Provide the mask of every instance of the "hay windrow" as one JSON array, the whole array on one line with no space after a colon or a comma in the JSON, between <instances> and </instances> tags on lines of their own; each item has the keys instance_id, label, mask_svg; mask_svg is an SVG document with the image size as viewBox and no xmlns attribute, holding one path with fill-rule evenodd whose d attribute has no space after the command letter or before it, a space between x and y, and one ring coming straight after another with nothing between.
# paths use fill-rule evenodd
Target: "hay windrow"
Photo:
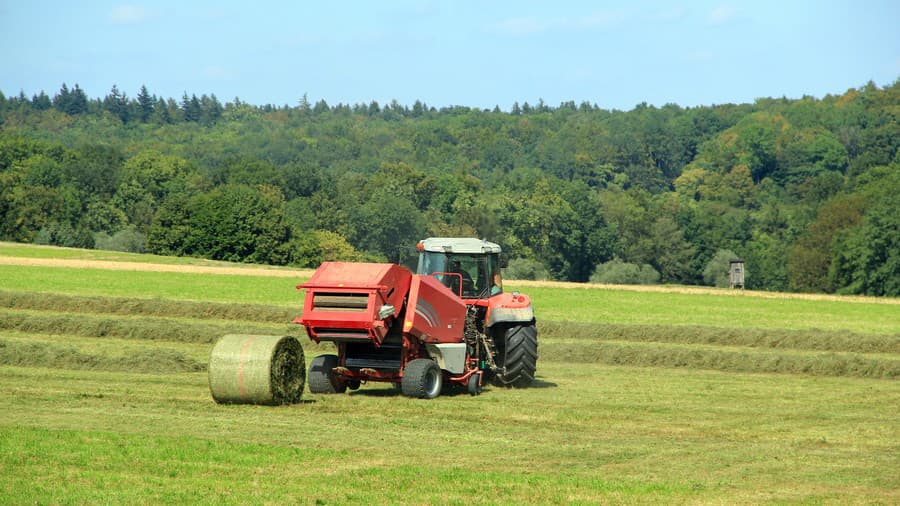
<instances>
[{"instance_id":1,"label":"hay windrow","mask_svg":"<svg viewBox=\"0 0 900 506\"><path fill-rule=\"evenodd\" d=\"M150 317L142 318L125 318L100 315L13 311L0 310L0 329L32 333L70 335L89 337L114 337L128 339L201 343L213 343L223 335L235 332L258 333L285 332L299 332L299 327L288 324L280 325L253 324L247 325L234 322L215 323L211 322L193 322L163 318Z\"/></svg>"},{"instance_id":2,"label":"hay windrow","mask_svg":"<svg viewBox=\"0 0 900 506\"><path fill-rule=\"evenodd\" d=\"M860 295L842 295L807 293L775 292L748 290L736 290L704 286L684 285L634 285L570 282L565 281L513 280L506 279L504 283L516 287L560 288L571 289L621 291L652 293L672 293L694 295L708 295L736 297L822 301L900 305L900 298L894 297L864 296Z\"/></svg>"},{"instance_id":3,"label":"hay windrow","mask_svg":"<svg viewBox=\"0 0 900 506\"><path fill-rule=\"evenodd\" d=\"M870 378L891 379L900 377L900 360L888 357L870 356L850 353L814 352L790 352L774 350L741 350L713 349L691 346L656 344L599 342L591 343L556 343L552 342L541 343L540 359L555 362L586 363L648 367L667 367L697 369L709 369L730 372L805 374L819 376L850 376Z\"/></svg>"},{"instance_id":4,"label":"hay windrow","mask_svg":"<svg viewBox=\"0 0 900 506\"><path fill-rule=\"evenodd\" d=\"M306 369L304 353L302 347L297 339L289 336L241 335L225 335L217 342L210 355L208 370L209 386L213 399L218 403L279 405L300 402L306 378Z\"/></svg>"},{"instance_id":5,"label":"hay windrow","mask_svg":"<svg viewBox=\"0 0 900 506\"><path fill-rule=\"evenodd\" d=\"M206 366L179 351L160 348L152 350L139 350L129 353L115 356L85 353L72 346L47 343L36 343L22 342L0 339L0 364L5 365L31 367L42 367L60 369L114 371L119 372L154 373L159 374L203 371Z\"/></svg>"},{"instance_id":6,"label":"hay windrow","mask_svg":"<svg viewBox=\"0 0 900 506\"><path fill-rule=\"evenodd\" d=\"M135 298L67 295L63 294L0 290L0 307L15 309L67 312L195 318L200 319L221 319L273 323L289 323L299 312L302 301L298 298L297 308L259 304L243 304Z\"/></svg>"},{"instance_id":7,"label":"hay windrow","mask_svg":"<svg viewBox=\"0 0 900 506\"><path fill-rule=\"evenodd\" d=\"M722 346L741 346L757 348L869 353L900 353L900 334L888 335L862 334L844 331L809 329L798 330L747 328L726 328L698 326L601 324L550 321L538 321L538 327L541 337L572 339L583 339L595 341L620 341L715 345Z\"/></svg>"}]
</instances>

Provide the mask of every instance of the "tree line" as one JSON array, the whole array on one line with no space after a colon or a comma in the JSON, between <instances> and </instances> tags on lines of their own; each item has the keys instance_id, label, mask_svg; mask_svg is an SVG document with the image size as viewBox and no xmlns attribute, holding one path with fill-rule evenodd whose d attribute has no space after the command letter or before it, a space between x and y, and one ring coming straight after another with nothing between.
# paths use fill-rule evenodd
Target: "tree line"
<instances>
[{"instance_id":1,"label":"tree line","mask_svg":"<svg viewBox=\"0 0 900 506\"><path fill-rule=\"evenodd\" d=\"M395 260L398 250L430 235L484 237L501 244L512 258L508 277L630 283L723 284L729 259L745 259L748 289L897 296L900 292L900 162L898 158L900 81L882 88L873 83L823 98L764 98L751 103L693 107L638 105L630 111L607 110L586 102L515 104L507 111L456 106L436 108L427 105L311 103L304 94L296 105L250 105L236 98L223 104L215 95L183 95L179 101L150 94L145 85L131 98L114 86L105 97L90 99L80 87L63 84L56 95L0 96L0 239L16 241L312 267L324 260Z\"/></svg>"}]
</instances>

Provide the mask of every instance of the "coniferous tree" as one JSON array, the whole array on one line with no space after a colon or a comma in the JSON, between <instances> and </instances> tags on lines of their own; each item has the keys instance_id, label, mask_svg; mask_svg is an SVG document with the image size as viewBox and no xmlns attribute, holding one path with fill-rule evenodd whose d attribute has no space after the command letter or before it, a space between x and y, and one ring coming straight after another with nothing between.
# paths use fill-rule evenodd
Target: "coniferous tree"
<instances>
[{"instance_id":1,"label":"coniferous tree","mask_svg":"<svg viewBox=\"0 0 900 506\"><path fill-rule=\"evenodd\" d=\"M420 100L416 100L413 106L412 111L412 116L415 117L421 117L424 113L425 108L423 104Z\"/></svg>"},{"instance_id":2,"label":"coniferous tree","mask_svg":"<svg viewBox=\"0 0 900 506\"><path fill-rule=\"evenodd\" d=\"M211 94L209 98L209 104L206 112L208 119L209 123L215 123L221 118L224 108L217 98L215 94Z\"/></svg>"},{"instance_id":3,"label":"coniferous tree","mask_svg":"<svg viewBox=\"0 0 900 506\"><path fill-rule=\"evenodd\" d=\"M155 96L150 95L145 85L142 85L137 96L138 110L138 116L141 122L146 123L154 113L154 106L156 101Z\"/></svg>"},{"instance_id":4,"label":"coniferous tree","mask_svg":"<svg viewBox=\"0 0 900 506\"><path fill-rule=\"evenodd\" d=\"M309 102L307 93L304 93L299 101L298 106L299 111L303 114L307 114L311 111L311 107Z\"/></svg>"},{"instance_id":5,"label":"coniferous tree","mask_svg":"<svg viewBox=\"0 0 900 506\"><path fill-rule=\"evenodd\" d=\"M316 102L313 109L313 113L319 115L327 112L330 110L327 103L324 99Z\"/></svg>"},{"instance_id":6,"label":"coniferous tree","mask_svg":"<svg viewBox=\"0 0 900 506\"><path fill-rule=\"evenodd\" d=\"M154 122L162 124L168 124L172 122L172 118L170 117L168 108L167 103L165 99L161 97L155 100L154 108L154 112L152 116Z\"/></svg>"},{"instance_id":7,"label":"coniferous tree","mask_svg":"<svg viewBox=\"0 0 900 506\"><path fill-rule=\"evenodd\" d=\"M53 101L53 105L58 111L63 112L67 112L71 101L71 94L66 83L63 83L61 87L59 92L54 96Z\"/></svg>"},{"instance_id":8,"label":"coniferous tree","mask_svg":"<svg viewBox=\"0 0 900 506\"><path fill-rule=\"evenodd\" d=\"M52 103L50 99L42 89L39 95L33 95L32 102L32 107L38 110L46 110L52 108Z\"/></svg>"},{"instance_id":9,"label":"coniferous tree","mask_svg":"<svg viewBox=\"0 0 900 506\"><path fill-rule=\"evenodd\" d=\"M117 86L113 85L109 95L106 96L103 101L103 108L120 119L124 123L128 122L130 115L130 104L126 95L118 90Z\"/></svg>"},{"instance_id":10,"label":"coniferous tree","mask_svg":"<svg viewBox=\"0 0 900 506\"><path fill-rule=\"evenodd\" d=\"M183 115L182 111L177 102L173 99L169 98L166 102L167 115L170 123L171 123L183 120Z\"/></svg>"},{"instance_id":11,"label":"coniferous tree","mask_svg":"<svg viewBox=\"0 0 900 506\"><path fill-rule=\"evenodd\" d=\"M202 111L199 100L195 94L189 98L186 92L185 92L182 98L181 108L184 122L199 122L201 119Z\"/></svg>"},{"instance_id":12,"label":"coniferous tree","mask_svg":"<svg viewBox=\"0 0 900 506\"><path fill-rule=\"evenodd\" d=\"M70 99L66 113L72 115L84 114L88 112L88 100L87 96L77 83L76 83L70 95Z\"/></svg>"}]
</instances>

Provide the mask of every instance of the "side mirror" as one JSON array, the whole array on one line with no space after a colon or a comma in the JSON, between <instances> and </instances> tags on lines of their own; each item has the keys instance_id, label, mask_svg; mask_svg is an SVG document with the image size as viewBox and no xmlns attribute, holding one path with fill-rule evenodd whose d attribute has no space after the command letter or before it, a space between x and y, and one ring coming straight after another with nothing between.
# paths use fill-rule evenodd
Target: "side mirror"
<instances>
[{"instance_id":1,"label":"side mirror","mask_svg":"<svg viewBox=\"0 0 900 506\"><path fill-rule=\"evenodd\" d=\"M500 253L499 257L500 263L500 267L504 269L508 268L509 260L508 254L504 253Z\"/></svg>"}]
</instances>

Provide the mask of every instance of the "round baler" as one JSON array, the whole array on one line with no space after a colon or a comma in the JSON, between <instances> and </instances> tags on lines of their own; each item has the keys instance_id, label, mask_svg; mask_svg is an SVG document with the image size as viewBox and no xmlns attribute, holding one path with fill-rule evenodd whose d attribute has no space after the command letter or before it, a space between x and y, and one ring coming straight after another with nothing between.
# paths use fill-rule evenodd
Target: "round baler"
<instances>
[{"instance_id":1,"label":"round baler","mask_svg":"<svg viewBox=\"0 0 900 506\"><path fill-rule=\"evenodd\" d=\"M465 387L473 395L478 395L487 380L498 386L528 387L534 380L538 355L537 331L530 297L517 292L507 293L502 290L501 268L506 266L499 245L478 239L460 238L430 238L419 242L416 274L397 264L325 262L307 282L297 287L306 291L303 315L294 321L304 326L313 342L334 342L338 354L319 355L311 364L308 376L310 392L318 394L340 393L368 382L390 382L396 384L406 396L432 399L439 395L444 385L455 384Z\"/></svg>"}]
</instances>

